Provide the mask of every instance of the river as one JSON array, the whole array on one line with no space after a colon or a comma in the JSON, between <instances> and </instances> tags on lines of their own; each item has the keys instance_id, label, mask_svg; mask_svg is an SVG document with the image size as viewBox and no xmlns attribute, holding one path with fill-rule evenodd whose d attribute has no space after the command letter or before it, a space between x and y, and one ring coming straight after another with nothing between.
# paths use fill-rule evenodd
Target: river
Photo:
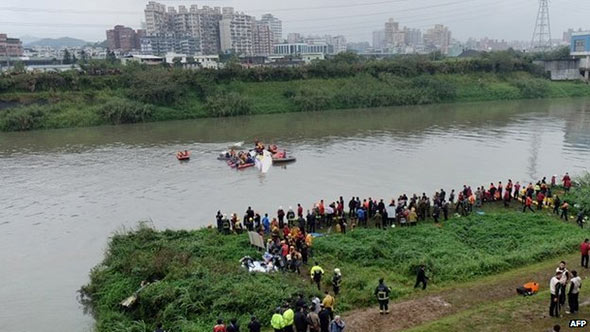
<instances>
[{"instance_id":1,"label":"river","mask_svg":"<svg viewBox=\"0 0 590 332\"><path fill-rule=\"evenodd\" d=\"M300 203L307 207L318 199L333 200L342 195L347 202L351 195L389 199L401 193L431 192L440 188L457 188L466 183L476 186L499 180L527 181L566 172L577 175L590 166L590 99L558 99L554 100L457 104L309 113L298 113L215 119L0 134L0 262L2 278L0 285L0 323L5 331L90 331L93 319L84 313L76 298L79 287L87 282L89 270L102 259L109 236L114 232L134 227L139 220L149 220L156 228L195 228L212 224L217 210L242 214L249 205L262 212ZM261 175L254 169L235 171L215 156L231 142L244 141L250 143L256 138L285 147L298 161L283 167L273 167L268 174ZM180 149L192 150L192 161L180 164L173 154Z\"/></svg>"}]
</instances>

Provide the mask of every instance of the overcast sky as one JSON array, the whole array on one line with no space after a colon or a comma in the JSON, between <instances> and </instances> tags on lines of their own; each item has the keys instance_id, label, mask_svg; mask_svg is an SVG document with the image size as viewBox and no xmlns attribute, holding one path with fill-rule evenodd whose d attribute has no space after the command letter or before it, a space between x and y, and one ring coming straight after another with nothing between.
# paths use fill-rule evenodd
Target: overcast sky
<instances>
[{"instance_id":1,"label":"overcast sky","mask_svg":"<svg viewBox=\"0 0 590 332\"><path fill-rule=\"evenodd\" d=\"M498 39L527 41L531 39L538 8L538 0L299 0L295 1L277 0L212 0L206 1L173 0L160 2L170 6L187 5L231 6L259 18L261 14L269 12L283 20L284 35L289 32L298 32L306 34L344 34L349 41L371 41L371 31L382 28L385 21L391 16L403 26L425 29L436 23L442 23L450 27L454 38L464 41L470 37L487 37ZM0 5L0 31L12 36L58 37L67 36L92 41L104 40L106 29L118 23L140 29L146 0L1 0ZM590 0L550 0L550 11L552 38L560 38L567 28L579 28L590 30Z\"/></svg>"}]
</instances>

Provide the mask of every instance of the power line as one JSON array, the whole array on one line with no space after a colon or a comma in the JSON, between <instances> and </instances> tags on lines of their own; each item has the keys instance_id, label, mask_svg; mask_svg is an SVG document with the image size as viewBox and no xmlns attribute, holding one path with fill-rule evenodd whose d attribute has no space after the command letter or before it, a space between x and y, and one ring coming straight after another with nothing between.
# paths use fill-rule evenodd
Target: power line
<instances>
[{"instance_id":1,"label":"power line","mask_svg":"<svg viewBox=\"0 0 590 332\"><path fill-rule=\"evenodd\" d=\"M471 10L463 11L449 8L449 11L433 13L429 16L426 16L422 13L404 16L394 16L395 20L401 24L406 25L414 23L434 20L442 18L441 14L444 15L456 17L457 15L481 13L482 10L489 9L486 7L496 8L500 10L505 7L498 7L497 4L488 4L485 8L483 5L476 8L465 8ZM323 25L306 25L302 28L307 29L321 28L319 30L333 30L338 27L345 28L355 28L353 27L367 28L367 24L371 29L378 23L373 20L369 21L364 20L364 21L340 23L329 25L321 24ZM515 1L511 1L512 6L509 8L505 8L512 10L527 4L529 0L519 0ZM384 21L379 23L382 27L385 22ZM391 15L391 13L383 13L383 15ZM512 5L517 3L517 6Z\"/></svg>"},{"instance_id":2,"label":"power line","mask_svg":"<svg viewBox=\"0 0 590 332\"><path fill-rule=\"evenodd\" d=\"M87 10L65 9L41 8L12 7L0 7L0 11L24 12L29 13L35 12L36 13L41 13L72 14L92 14L125 15L137 15L142 12L122 11L96 10Z\"/></svg>"}]
</instances>

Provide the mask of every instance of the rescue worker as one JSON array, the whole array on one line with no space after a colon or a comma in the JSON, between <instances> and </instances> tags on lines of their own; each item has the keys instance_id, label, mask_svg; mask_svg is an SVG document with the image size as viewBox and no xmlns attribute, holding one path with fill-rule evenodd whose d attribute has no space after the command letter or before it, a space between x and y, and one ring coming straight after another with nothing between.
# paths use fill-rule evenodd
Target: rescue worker
<instances>
[{"instance_id":1,"label":"rescue worker","mask_svg":"<svg viewBox=\"0 0 590 332\"><path fill-rule=\"evenodd\" d=\"M555 195L555 197L553 201L553 213L557 215L559 215L559 209L561 205L561 201L559 197L560 196Z\"/></svg>"},{"instance_id":2,"label":"rescue worker","mask_svg":"<svg viewBox=\"0 0 590 332\"><path fill-rule=\"evenodd\" d=\"M523 207L523 213L527 211L525 210L528 209L532 212L534 213L534 210L532 208L532 204L533 202L531 197L527 195L526 198L525 203Z\"/></svg>"},{"instance_id":3,"label":"rescue worker","mask_svg":"<svg viewBox=\"0 0 590 332\"><path fill-rule=\"evenodd\" d=\"M560 219L563 218L566 222L568 219L568 215L569 205L567 201L564 201L562 205L561 206L561 212Z\"/></svg>"},{"instance_id":4,"label":"rescue worker","mask_svg":"<svg viewBox=\"0 0 590 332\"><path fill-rule=\"evenodd\" d=\"M227 215L224 215L223 218L222 222L223 234L228 235L230 234L231 230L230 221L227 217Z\"/></svg>"},{"instance_id":5,"label":"rescue worker","mask_svg":"<svg viewBox=\"0 0 590 332\"><path fill-rule=\"evenodd\" d=\"M422 289L425 290L427 286L427 280L430 279L426 276L425 271L425 266L423 265L421 265L418 270L417 275L417 279L414 288L420 287L419 286L421 283L422 285Z\"/></svg>"},{"instance_id":6,"label":"rescue worker","mask_svg":"<svg viewBox=\"0 0 590 332\"><path fill-rule=\"evenodd\" d=\"M335 270L334 268L334 275L332 279L332 282L334 294L336 296L338 296L340 288L341 283L342 281L342 277L340 269L336 268Z\"/></svg>"},{"instance_id":7,"label":"rescue worker","mask_svg":"<svg viewBox=\"0 0 590 332\"><path fill-rule=\"evenodd\" d=\"M317 285L318 290L321 290L321 279L324 273L324 270L320 267L318 262L315 262L314 266L310 269L310 272L312 281L316 283Z\"/></svg>"},{"instance_id":8,"label":"rescue worker","mask_svg":"<svg viewBox=\"0 0 590 332\"><path fill-rule=\"evenodd\" d=\"M577 219L576 221L578 225L582 228L583 228L584 218L584 213L583 211L579 211L578 216L577 214Z\"/></svg>"},{"instance_id":9,"label":"rescue worker","mask_svg":"<svg viewBox=\"0 0 590 332\"><path fill-rule=\"evenodd\" d=\"M283 328L283 332L294 332L293 328L294 322L294 312L291 308L290 309L288 304L286 304L282 307L284 307L283 318L284 327Z\"/></svg>"},{"instance_id":10,"label":"rescue worker","mask_svg":"<svg viewBox=\"0 0 590 332\"><path fill-rule=\"evenodd\" d=\"M227 332L225 325L224 326L223 321L222 319L218 319L216 324L213 329L213 332Z\"/></svg>"},{"instance_id":11,"label":"rescue worker","mask_svg":"<svg viewBox=\"0 0 590 332\"><path fill-rule=\"evenodd\" d=\"M587 238L581 243L580 247L581 257L581 266L587 269L588 267L589 256L590 246L590 239Z\"/></svg>"},{"instance_id":12,"label":"rescue worker","mask_svg":"<svg viewBox=\"0 0 590 332\"><path fill-rule=\"evenodd\" d=\"M280 307L277 307L275 311L275 312L271 318L271 326L274 330L274 332L285 332L283 331L284 325L284 320Z\"/></svg>"},{"instance_id":13,"label":"rescue worker","mask_svg":"<svg viewBox=\"0 0 590 332\"><path fill-rule=\"evenodd\" d=\"M378 302L379 302L380 314L389 314L388 304L389 302L389 296L391 292L390 288L389 288L384 284L384 280L382 277L379 281L379 285L376 288L374 293L377 298Z\"/></svg>"}]
</instances>

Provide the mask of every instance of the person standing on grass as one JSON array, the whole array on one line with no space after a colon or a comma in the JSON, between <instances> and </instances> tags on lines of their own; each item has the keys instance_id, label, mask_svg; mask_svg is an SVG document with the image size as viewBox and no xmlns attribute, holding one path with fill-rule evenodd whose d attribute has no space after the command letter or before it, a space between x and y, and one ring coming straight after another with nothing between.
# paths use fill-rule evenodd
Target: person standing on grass
<instances>
[{"instance_id":1,"label":"person standing on grass","mask_svg":"<svg viewBox=\"0 0 590 332\"><path fill-rule=\"evenodd\" d=\"M318 315L320 323L320 331L323 332L329 332L329 327L331 318L330 316L330 312L325 308L321 304L321 309Z\"/></svg>"},{"instance_id":2,"label":"person standing on grass","mask_svg":"<svg viewBox=\"0 0 590 332\"><path fill-rule=\"evenodd\" d=\"M329 312L330 319L333 319L334 315L334 309L335 301L334 297L331 296L328 291L325 291L325 296L322 302L322 306Z\"/></svg>"},{"instance_id":3,"label":"person standing on grass","mask_svg":"<svg viewBox=\"0 0 590 332\"><path fill-rule=\"evenodd\" d=\"M304 331L302 332L307 332L308 328L308 323L307 316L305 312L305 306L300 306L302 307L298 307L297 312L295 315L294 320L295 329L297 332Z\"/></svg>"},{"instance_id":4,"label":"person standing on grass","mask_svg":"<svg viewBox=\"0 0 590 332\"><path fill-rule=\"evenodd\" d=\"M340 290L340 286L342 282L342 275L340 269L336 268L335 270L334 268L334 275L332 279L332 284L335 297L336 296L338 296Z\"/></svg>"},{"instance_id":5,"label":"person standing on grass","mask_svg":"<svg viewBox=\"0 0 590 332\"><path fill-rule=\"evenodd\" d=\"M567 201L564 201L562 205L561 206L561 212L560 219L564 219L566 222L568 219L568 215L569 205Z\"/></svg>"},{"instance_id":6,"label":"person standing on grass","mask_svg":"<svg viewBox=\"0 0 590 332\"><path fill-rule=\"evenodd\" d=\"M582 282L581 278L577 275L577 271L571 271L572 278L570 281L570 286L568 294L568 303L570 309L568 313L574 314L578 312L579 308L579 291L582 286Z\"/></svg>"},{"instance_id":7,"label":"person standing on grass","mask_svg":"<svg viewBox=\"0 0 590 332\"><path fill-rule=\"evenodd\" d=\"M504 194L503 200L505 209L506 208L509 208L510 203L511 199L511 195L507 188Z\"/></svg>"},{"instance_id":8,"label":"person standing on grass","mask_svg":"<svg viewBox=\"0 0 590 332\"><path fill-rule=\"evenodd\" d=\"M550 304L550 317L559 317L559 297L561 286L560 280L562 277L562 272L556 272L555 276L551 278L550 283L550 293L551 297Z\"/></svg>"},{"instance_id":9,"label":"person standing on grass","mask_svg":"<svg viewBox=\"0 0 590 332\"><path fill-rule=\"evenodd\" d=\"M307 318L309 330L309 332L321 332L320 329L320 322L318 314L316 311L316 307L314 303L310 308Z\"/></svg>"},{"instance_id":10,"label":"person standing on grass","mask_svg":"<svg viewBox=\"0 0 590 332\"><path fill-rule=\"evenodd\" d=\"M565 290L568 283L571 278L570 272L567 270L565 261L561 261L559 265L556 270L556 272L561 272L562 277L561 277L560 281L561 287L559 294L559 301L560 307L564 305L566 300L566 294Z\"/></svg>"},{"instance_id":11,"label":"person standing on grass","mask_svg":"<svg viewBox=\"0 0 590 332\"><path fill-rule=\"evenodd\" d=\"M543 192L539 192L536 197L537 203L537 210L542 210L543 204L545 198L545 194L544 196Z\"/></svg>"},{"instance_id":12,"label":"person standing on grass","mask_svg":"<svg viewBox=\"0 0 590 332\"><path fill-rule=\"evenodd\" d=\"M523 207L523 213L525 213L527 209L534 213L534 211L531 206L532 206L533 201L531 197L527 195L525 201L525 203Z\"/></svg>"},{"instance_id":13,"label":"person standing on grass","mask_svg":"<svg viewBox=\"0 0 590 332\"><path fill-rule=\"evenodd\" d=\"M239 325L237 324L237 320L236 318L232 318L230 321L230 324L227 326L226 331L229 332L240 332Z\"/></svg>"},{"instance_id":14,"label":"person standing on grass","mask_svg":"<svg viewBox=\"0 0 590 332\"><path fill-rule=\"evenodd\" d=\"M341 318L340 316L335 316L335 317L331 324L330 325L330 332L340 332L344 331L345 327L345 323L344 322Z\"/></svg>"},{"instance_id":15,"label":"person standing on grass","mask_svg":"<svg viewBox=\"0 0 590 332\"><path fill-rule=\"evenodd\" d=\"M557 215L559 215L559 209L561 205L561 201L559 197L560 196L555 195L555 197L553 201L553 213Z\"/></svg>"},{"instance_id":16,"label":"person standing on grass","mask_svg":"<svg viewBox=\"0 0 590 332\"><path fill-rule=\"evenodd\" d=\"M321 280L324 273L324 270L320 267L318 262L315 262L314 266L311 268L310 273L312 281L316 283L318 290L321 290Z\"/></svg>"},{"instance_id":17,"label":"person standing on grass","mask_svg":"<svg viewBox=\"0 0 590 332\"><path fill-rule=\"evenodd\" d=\"M223 321L222 319L218 319L216 324L213 329L213 332L227 332L226 327L223 323Z\"/></svg>"},{"instance_id":18,"label":"person standing on grass","mask_svg":"<svg viewBox=\"0 0 590 332\"><path fill-rule=\"evenodd\" d=\"M427 280L429 279L426 275L425 270L425 266L423 265L421 265L418 270L417 275L417 279L414 288L418 288L421 283L422 285L422 289L425 290L427 286Z\"/></svg>"},{"instance_id":19,"label":"person standing on grass","mask_svg":"<svg viewBox=\"0 0 590 332\"><path fill-rule=\"evenodd\" d=\"M579 228L583 228L584 218L584 213L583 211L579 211L578 215L577 216L577 221L576 219L577 224L581 227Z\"/></svg>"},{"instance_id":20,"label":"person standing on grass","mask_svg":"<svg viewBox=\"0 0 590 332\"><path fill-rule=\"evenodd\" d=\"M281 313L281 308L277 307L271 319L271 325L274 330L274 332L283 332L284 325L284 321L283 317Z\"/></svg>"},{"instance_id":21,"label":"person standing on grass","mask_svg":"<svg viewBox=\"0 0 590 332\"><path fill-rule=\"evenodd\" d=\"M565 192L569 192L569 188L570 189L572 184L571 179L567 171L562 179L563 184Z\"/></svg>"},{"instance_id":22,"label":"person standing on grass","mask_svg":"<svg viewBox=\"0 0 590 332\"><path fill-rule=\"evenodd\" d=\"M384 284L384 280L382 277L379 281L379 285L376 288L374 294L377 298L379 303L380 313L381 314L388 314L389 312L388 306L389 302L389 296L391 292L391 289Z\"/></svg>"},{"instance_id":23,"label":"person standing on grass","mask_svg":"<svg viewBox=\"0 0 590 332\"><path fill-rule=\"evenodd\" d=\"M249 332L260 332L261 330L261 325L260 323L255 316L252 316L251 319L250 323L248 325Z\"/></svg>"},{"instance_id":24,"label":"person standing on grass","mask_svg":"<svg viewBox=\"0 0 590 332\"><path fill-rule=\"evenodd\" d=\"M581 244L580 246L581 258L581 266L587 269L588 269L589 254L590 248L590 239L586 238Z\"/></svg>"},{"instance_id":25,"label":"person standing on grass","mask_svg":"<svg viewBox=\"0 0 590 332\"><path fill-rule=\"evenodd\" d=\"M294 322L294 318L295 314L293 310L291 309L287 303L282 307L284 307L283 316L283 332L294 332L293 328Z\"/></svg>"}]
</instances>

